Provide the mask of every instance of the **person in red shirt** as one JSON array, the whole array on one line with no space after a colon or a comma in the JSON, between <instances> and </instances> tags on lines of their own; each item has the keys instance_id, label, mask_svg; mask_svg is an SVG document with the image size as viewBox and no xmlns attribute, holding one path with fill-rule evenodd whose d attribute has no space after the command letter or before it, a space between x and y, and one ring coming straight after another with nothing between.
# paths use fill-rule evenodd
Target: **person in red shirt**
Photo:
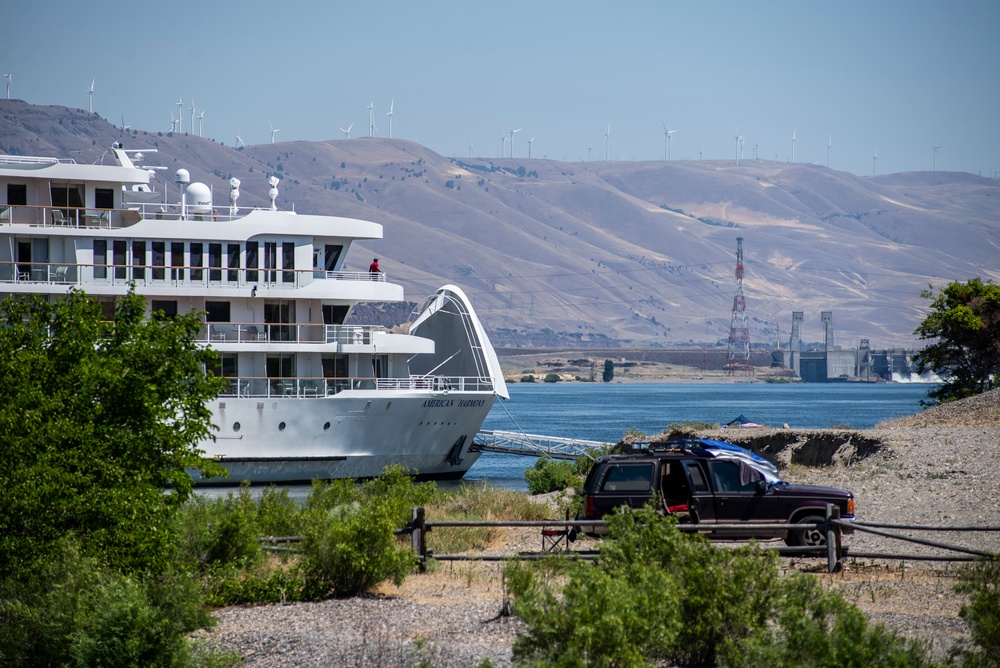
<instances>
[{"instance_id":1,"label":"person in red shirt","mask_svg":"<svg viewBox=\"0 0 1000 668\"><path fill-rule=\"evenodd\" d=\"M369 267L369 271L371 275L372 280L377 280L376 274L380 273L380 270L378 262L378 258L374 258L372 262Z\"/></svg>"}]
</instances>

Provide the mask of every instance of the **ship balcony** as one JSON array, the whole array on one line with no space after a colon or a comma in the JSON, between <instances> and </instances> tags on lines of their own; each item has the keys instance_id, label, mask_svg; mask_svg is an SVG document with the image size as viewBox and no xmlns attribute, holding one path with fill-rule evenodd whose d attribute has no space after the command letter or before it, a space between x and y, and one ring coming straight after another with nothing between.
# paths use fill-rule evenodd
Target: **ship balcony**
<instances>
[{"instance_id":1,"label":"ship balcony","mask_svg":"<svg viewBox=\"0 0 1000 668\"><path fill-rule=\"evenodd\" d=\"M197 342L209 344L285 343L318 344L335 345L339 347L348 345L371 346L375 335L386 331L384 327L378 326L314 324L308 323L226 323L214 322L205 324L198 336Z\"/></svg>"},{"instance_id":2,"label":"ship balcony","mask_svg":"<svg viewBox=\"0 0 1000 668\"><path fill-rule=\"evenodd\" d=\"M475 377L415 375L403 378L348 377L311 377L289 378L240 376L236 377L226 377L228 384L219 397L258 398L316 398L332 396L344 391L353 390L382 391L417 391L445 395L451 392L492 392L494 388L490 377Z\"/></svg>"},{"instance_id":3,"label":"ship balcony","mask_svg":"<svg viewBox=\"0 0 1000 668\"><path fill-rule=\"evenodd\" d=\"M9 261L0 261L0 283L50 284L64 286L77 286L85 289L107 287L127 290L133 284L141 291L146 288L163 289L155 292L162 295L174 288L191 288L235 292L257 296L256 289L270 291L302 288L320 281L339 283L387 284L386 273L308 270L285 268L245 268L214 266L129 264L83 264L68 262Z\"/></svg>"},{"instance_id":4,"label":"ship balcony","mask_svg":"<svg viewBox=\"0 0 1000 668\"><path fill-rule=\"evenodd\" d=\"M141 220L141 214L134 209L124 209L116 208L106 209L60 206L14 205L0 205L0 225L25 225L37 227L95 229L106 229L127 227Z\"/></svg>"}]
</instances>

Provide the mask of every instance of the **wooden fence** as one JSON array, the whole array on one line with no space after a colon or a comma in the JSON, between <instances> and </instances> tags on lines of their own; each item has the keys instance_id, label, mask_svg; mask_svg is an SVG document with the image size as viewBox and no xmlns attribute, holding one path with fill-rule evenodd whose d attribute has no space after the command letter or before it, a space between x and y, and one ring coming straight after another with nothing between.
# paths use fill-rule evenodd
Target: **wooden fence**
<instances>
[{"instance_id":1,"label":"wooden fence","mask_svg":"<svg viewBox=\"0 0 1000 668\"><path fill-rule=\"evenodd\" d=\"M500 561L550 558L558 554L573 558L594 559L600 555L597 551L569 551L569 533L573 528L604 526L604 520L568 520L498 521L474 520L428 520L423 507L412 509L412 520L394 532L398 535L409 535L422 572L430 558L440 561ZM826 556L828 573L839 572L845 558L940 561L972 561L983 558L998 558L997 553L901 534L897 531L999 533L1000 526L961 526L892 524L840 519L839 507L827 503L824 520L820 523L792 523L756 524L752 528L760 530L789 530L820 529L826 532L826 545L815 547L763 547L763 549L791 556L813 555ZM541 531L543 549L539 552L521 553L506 555L464 554L438 555L427 549L426 539L428 531L445 527L539 527ZM843 544L842 537L845 531L869 533L900 541L945 550L944 554L891 553L856 551ZM708 535L728 531L747 531L745 524L680 524L676 527L682 531ZM301 542L300 537L266 537L260 539L269 550L288 551L295 549L280 544Z\"/></svg>"}]
</instances>

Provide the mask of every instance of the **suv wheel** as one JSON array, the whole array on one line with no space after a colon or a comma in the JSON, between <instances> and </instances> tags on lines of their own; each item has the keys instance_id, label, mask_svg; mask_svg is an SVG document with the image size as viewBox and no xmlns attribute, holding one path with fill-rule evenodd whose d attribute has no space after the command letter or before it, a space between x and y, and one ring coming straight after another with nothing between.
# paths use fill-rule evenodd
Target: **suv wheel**
<instances>
[{"instance_id":1,"label":"suv wheel","mask_svg":"<svg viewBox=\"0 0 1000 668\"><path fill-rule=\"evenodd\" d=\"M810 528L790 531L786 542L791 546L806 547L820 547L826 545L826 531L822 528ZM804 517L798 520L797 523L804 524L825 524L825 518L813 515Z\"/></svg>"}]
</instances>

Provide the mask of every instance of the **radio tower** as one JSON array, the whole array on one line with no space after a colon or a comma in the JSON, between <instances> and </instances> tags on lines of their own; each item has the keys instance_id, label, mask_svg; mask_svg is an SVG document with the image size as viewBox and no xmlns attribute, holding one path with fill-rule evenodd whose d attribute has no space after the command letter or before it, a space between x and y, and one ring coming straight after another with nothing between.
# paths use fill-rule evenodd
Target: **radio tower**
<instances>
[{"instance_id":1,"label":"radio tower","mask_svg":"<svg viewBox=\"0 0 1000 668\"><path fill-rule=\"evenodd\" d=\"M744 273L742 237L737 237L736 287L732 311L731 328L727 354L726 375L731 376L740 375L751 376L755 375L750 360L750 351L748 321L743 286Z\"/></svg>"}]
</instances>

